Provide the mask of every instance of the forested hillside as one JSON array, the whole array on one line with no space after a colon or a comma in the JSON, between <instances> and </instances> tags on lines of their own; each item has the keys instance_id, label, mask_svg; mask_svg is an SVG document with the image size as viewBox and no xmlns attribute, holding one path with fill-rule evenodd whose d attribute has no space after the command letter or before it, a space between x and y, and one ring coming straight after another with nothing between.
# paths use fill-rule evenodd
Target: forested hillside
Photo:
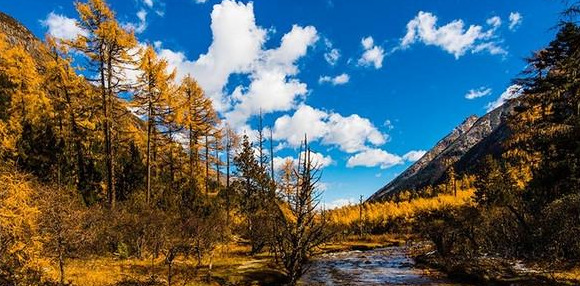
<instances>
[{"instance_id":1,"label":"forested hillside","mask_svg":"<svg viewBox=\"0 0 580 286\"><path fill-rule=\"evenodd\" d=\"M481 259L490 257L550 263L551 267L571 267L580 255L580 86L579 70L580 64L580 29L574 20L578 9L574 6L565 13L564 20L557 25L558 32L555 39L546 47L533 53L527 60L527 67L514 83L520 86L522 94L509 102L510 112L505 114L504 123L472 148L451 162L443 176L429 184L413 189L403 189L391 194L379 192L372 198L382 198L385 202L367 202L361 206L351 206L336 211L335 222L353 233L414 233L430 240L441 265L449 271L466 271L477 276L494 277L485 271L489 265L481 264ZM414 180L413 174L406 171L401 180ZM475 190L470 199L464 200L467 190Z\"/></svg>"},{"instance_id":2,"label":"forested hillside","mask_svg":"<svg viewBox=\"0 0 580 286\"><path fill-rule=\"evenodd\" d=\"M286 163L283 195L278 183L264 134L260 132L255 146L247 136L240 137L220 121L209 99L193 77L187 76L179 81L165 59L159 57L151 45L139 44L133 32L123 29L104 0L75 3L83 33L71 40L48 38L43 43L9 15L0 14L0 222L0 285L106 285L118 283L182 284L204 281L211 283L213 262L240 256L228 255L230 245L240 245L243 256L264 255L272 258L272 267L277 275L294 285L304 271L303 267L315 248L326 240L325 218L317 213L317 168L310 157L310 150L305 139L302 145L299 164ZM99 263L121 263L121 270L113 266L104 269L86 266L84 260Z\"/></svg>"}]
</instances>

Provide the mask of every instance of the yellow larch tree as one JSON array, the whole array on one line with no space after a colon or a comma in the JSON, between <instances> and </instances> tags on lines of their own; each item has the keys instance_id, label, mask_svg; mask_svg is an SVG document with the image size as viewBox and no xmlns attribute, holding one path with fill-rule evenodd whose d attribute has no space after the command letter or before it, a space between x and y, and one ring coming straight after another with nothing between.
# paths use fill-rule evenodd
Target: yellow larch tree
<instances>
[{"instance_id":1,"label":"yellow larch tree","mask_svg":"<svg viewBox=\"0 0 580 286\"><path fill-rule=\"evenodd\" d=\"M0 34L0 79L3 83L0 89L0 96L3 102L0 108L0 143L1 141L0 155L7 155L12 156L16 155L16 145L21 136L24 127L27 125L31 126L36 124L46 117L51 115L51 107L49 99L42 88L42 81L33 58L21 45L9 45L5 40L5 35Z\"/></svg>"},{"instance_id":2,"label":"yellow larch tree","mask_svg":"<svg viewBox=\"0 0 580 286\"><path fill-rule=\"evenodd\" d=\"M80 19L78 24L85 32L69 43L75 49L85 55L88 60L87 70L93 73L93 80L99 91L101 97L102 127L105 148L104 152L106 175L107 199L110 208L114 208L115 202L115 171L114 156L116 140L118 131L115 125L120 115L126 112L126 107L121 104L122 100L118 99L119 93L127 89L124 71L134 62L132 52L137 44L134 34L123 29L116 19L114 13L104 0L89 0L85 3L77 2L76 6Z\"/></svg>"},{"instance_id":3,"label":"yellow larch tree","mask_svg":"<svg viewBox=\"0 0 580 286\"><path fill-rule=\"evenodd\" d=\"M54 124L59 136L65 142L64 153L58 155L65 158L59 159L59 166L61 161L70 161L74 165L70 180L74 183L83 196L85 203L90 203L96 201L96 193L93 189L95 184L91 182L87 166L91 160L87 150L91 140L98 140L95 132L96 126L93 122L96 116L95 110L98 105L98 99L95 95L91 86L84 78L78 75L72 65L72 59L66 46L59 43L54 38L48 37L47 44L49 51L49 60L45 62L44 86L48 95L51 100L54 111ZM58 185L61 185L60 169L58 179Z\"/></svg>"},{"instance_id":4,"label":"yellow larch tree","mask_svg":"<svg viewBox=\"0 0 580 286\"><path fill-rule=\"evenodd\" d=\"M145 121L147 126L146 137L146 167L147 171L146 178L146 200L149 204L151 200L151 175L153 146L158 146L152 141L155 141L159 128L164 122L164 116L173 112L169 104L172 83L175 77L175 72L167 73L168 65L166 60L158 58L152 46L148 45L144 50L140 58L139 65L140 74L137 79L136 91L132 103L136 108L138 114L145 117Z\"/></svg>"},{"instance_id":5,"label":"yellow larch tree","mask_svg":"<svg viewBox=\"0 0 580 286\"><path fill-rule=\"evenodd\" d=\"M200 187L201 180L200 175L202 170L200 164L200 153L201 147L205 142L205 136L211 136L212 131L218 123L218 118L210 99L206 97L202 89L189 74L182 81L180 87L180 91L183 95L184 102L183 115L183 124L186 128L188 152L189 156L189 173L190 179L195 181L196 187Z\"/></svg>"}]
</instances>

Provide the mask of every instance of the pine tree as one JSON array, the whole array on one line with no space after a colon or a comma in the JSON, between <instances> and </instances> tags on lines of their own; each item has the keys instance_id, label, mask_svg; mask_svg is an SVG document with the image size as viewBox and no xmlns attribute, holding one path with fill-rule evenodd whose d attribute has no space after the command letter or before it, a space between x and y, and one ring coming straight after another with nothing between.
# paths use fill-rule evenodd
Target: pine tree
<instances>
[{"instance_id":1,"label":"pine tree","mask_svg":"<svg viewBox=\"0 0 580 286\"><path fill-rule=\"evenodd\" d=\"M268 203L263 195L263 187L262 183L266 174L262 168L247 135L243 135L239 152L235 156L234 160L241 191L241 210L246 220L246 229L247 237L250 239L252 248L251 253L254 254L260 252L267 242L268 231L266 222L267 218L266 210Z\"/></svg>"}]
</instances>

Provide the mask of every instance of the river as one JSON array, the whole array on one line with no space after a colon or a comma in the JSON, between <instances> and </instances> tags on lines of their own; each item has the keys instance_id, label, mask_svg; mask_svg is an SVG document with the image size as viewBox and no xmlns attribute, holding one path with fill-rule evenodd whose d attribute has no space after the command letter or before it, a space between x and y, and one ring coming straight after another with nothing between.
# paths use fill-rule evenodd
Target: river
<instances>
[{"instance_id":1,"label":"river","mask_svg":"<svg viewBox=\"0 0 580 286\"><path fill-rule=\"evenodd\" d=\"M396 246L365 251L352 251L324 254L311 263L309 270L301 280L301 285L350 285L354 286L361 285L441 285L449 286L468 285L455 283L444 278L444 276L437 272L432 270L426 270L417 268L412 258L407 255L404 247Z\"/></svg>"}]
</instances>

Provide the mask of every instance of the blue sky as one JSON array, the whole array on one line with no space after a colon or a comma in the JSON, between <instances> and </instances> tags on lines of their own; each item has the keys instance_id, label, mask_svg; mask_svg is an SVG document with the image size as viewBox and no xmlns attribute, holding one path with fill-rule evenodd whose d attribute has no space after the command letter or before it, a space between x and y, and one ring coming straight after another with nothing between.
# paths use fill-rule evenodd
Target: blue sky
<instances>
[{"instance_id":1,"label":"blue sky","mask_svg":"<svg viewBox=\"0 0 580 286\"><path fill-rule=\"evenodd\" d=\"M324 200L328 206L356 199L360 195L368 196L392 179L470 114L482 115L488 109L501 103L501 97L513 96L507 89L525 66L523 59L549 42L555 33L554 26L563 7L559 1L543 0L483 0L366 1L310 0L205 1L185 0L109 0L119 19L128 29L134 29L140 42L152 44L181 74L192 73L213 100L223 119L243 133L256 129L256 114L262 109L267 126L273 126L277 163L288 157L296 156L296 144L306 131L323 168ZM54 1L18 0L1 2L0 10L15 17L40 37L47 33L66 38L81 33L74 25L77 15L70 0Z\"/></svg>"}]
</instances>

